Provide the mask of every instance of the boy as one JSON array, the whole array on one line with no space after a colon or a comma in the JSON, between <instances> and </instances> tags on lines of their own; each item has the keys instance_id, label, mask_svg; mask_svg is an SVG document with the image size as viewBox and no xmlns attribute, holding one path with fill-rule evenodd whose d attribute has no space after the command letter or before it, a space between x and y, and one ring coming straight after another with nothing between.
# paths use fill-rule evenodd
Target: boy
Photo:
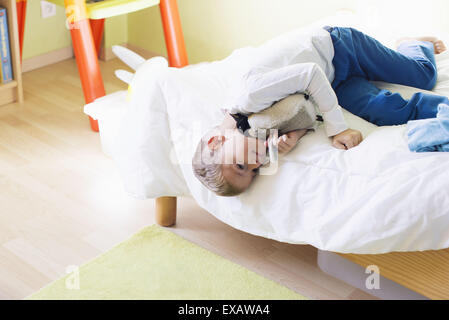
<instances>
[{"instance_id":1,"label":"boy","mask_svg":"<svg viewBox=\"0 0 449 320\"><path fill-rule=\"evenodd\" d=\"M417 93L409 100L403 99L399 94L379 89L369 81L382 81L430 90L436 85L437 73L434 55L439 54L447 49L440 39L430 37L420 38L406 38L399 41L397 51L387 48L374 39L353 28L327 27L315 31L304 40L304 44L295 55L294 63L287 66L274 69L258 68L249 72L246 76L240 93L233 102L222 124L206 134L198 145L192 164L195 176L210 190L221 196L236 196L248 188L265 160L267 142L245 136L238 130L235 119L229 114L249 114L259 112L267 108L277 101L297 92L306 93L312 98L322 115L326 134L331 138L334 147L345 150L351 149L362 142L361 132L347 128L340 105L352 113L379 126L404 124L411 120L423 119L436 117L438 105L449 101L447 97ZM285 134L277 140L280 155L288 153L305 134L307 130L297 130Z\"/></svg>"}]
</instances>

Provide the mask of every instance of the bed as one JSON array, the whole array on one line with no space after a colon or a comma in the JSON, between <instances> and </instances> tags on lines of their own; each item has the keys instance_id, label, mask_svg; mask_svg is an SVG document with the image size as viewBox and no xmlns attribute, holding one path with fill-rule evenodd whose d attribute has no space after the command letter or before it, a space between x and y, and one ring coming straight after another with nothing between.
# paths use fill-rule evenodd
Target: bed
<instances>
[{"instance_id":1,"label":"bed","mask_svg":"<svg viewBox=\"0 0 449 320\"><path fill-rule=\"evenodd\" d=\"M166 226L174 224L176 216L176 196L192 196L199 205L222 221L242 231L288 243L313 245L322 252L335 252L360 265L379 264L382 270L389 270L385 276L429 298L449 298L449 275L442 268L448 265L448 255L441 251L437 254L422 251L449 249L449 155L441 153L415 154L408 150L405 135L406 126L378 127L345 111L345 117L350 126L361 131L365 139L359 147L347 151L335 150L321 127L306 136L291 153L280 159L277 175L259 176L249 190L239 197L227 198L216 196L201 185L192 174L191 161L194 149L202 134L222 120L221 107L227 104L229 95L247 68L260 65L283 66L295 61L294 52L301 36L309 28L326 25L350 25L375 36L388 45L392 45L392 39L378 37L367 29L351 14L323 19L310 26L287 33L256 47L248 47L237 50L224 60L175 69L150 61L140 64L132 78L129 90L106 96L85 107L85 112L99 121L103 150L113 157L121 173L126 191L136 198L157 198L156 214L159 223ZM437 56L439 79L433 93L449 96L449 52ZM416 274L426 274L412 282L400 277L401 263L412 267L416 261ZM410 96L418 89L383 83L377 83L381 87ZM435 268L440 271L430 275L421 270L423 263L439 263ZM433 293L422 289L435 288ZM402 253L403 259L395 258Z\"/></svg>"}]
</instances>

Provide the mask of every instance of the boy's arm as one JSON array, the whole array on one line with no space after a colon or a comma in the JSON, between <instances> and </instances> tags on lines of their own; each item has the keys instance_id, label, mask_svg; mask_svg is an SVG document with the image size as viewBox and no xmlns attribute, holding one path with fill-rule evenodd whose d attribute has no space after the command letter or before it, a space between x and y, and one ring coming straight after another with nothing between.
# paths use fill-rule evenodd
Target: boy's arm
<instances>
[{"instance_id":1,"label":"boy's arm","mask_svg":"<svg viewBox=\"0 0 449 320\"><path fill-rule=\"evenodd\" d=\"M248 114L259 112L269 107L275 102L295 93L308 93L320 110L322 114L326 133L330 137L334 136L348 129L341 108L338 104L337 98L327 78L321 68L316 63L301 63L267 71L248 75L245 80L246 88L243 88L243 94L238 97L235 103L229 111L231 114L240 113Z\"/></svg>"},{"instance_id":2,"label":"boy's arm","mask_svg":"<svg viewBox=\"0 0 449 320\"><path fill-rule=\"evenodd\" d=\"M301 138L306 135L306 133L310 130L304 129L299 129L301 130L297 130L291 131L285 134L278 138L278 140L274 142L277 144L279 154L284 154L284 155L290 152L296 145ZM268 146L269 141L268 139L265 143L266 146Z\"/></svg>"}]
</instances>

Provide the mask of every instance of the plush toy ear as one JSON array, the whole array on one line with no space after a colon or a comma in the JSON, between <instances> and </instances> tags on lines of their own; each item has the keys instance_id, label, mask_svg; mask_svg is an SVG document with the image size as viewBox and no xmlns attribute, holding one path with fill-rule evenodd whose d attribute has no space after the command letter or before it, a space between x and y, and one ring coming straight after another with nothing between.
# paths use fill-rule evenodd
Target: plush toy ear
<instances>
[{"instance_id":1,"label":"plush toy ear","mask_svg":"<svg viewBox=\"0 0 449 320\"><path fill-rule=\"evenodd\" d=\"M113 53L122 61L130 67L136 71L141 67L147 70L155 70L161 68L168 68L168 61L163 57L154 57L148 60L146 60L142 57L134 52L124 47L115 45L112 48ZM116 70L115 75L121 80L129 85L130 85L136 75L128 71L122 70Z\"/></svg>"},{"instance_id":2,"label":"plush toy ear","mask_svg":"<svg viewBox=\"0 0 449 320\"><path fill-rule=\"evenodd\" d=\"M134 74L130 72L124 70L118 69L120 70L116 70L115 73L116 77L120 79L122 81L128 84L128 86L131 82L133 78Z\"/></svg>"},{"instance_id":3,"label":"plush toy ear","mask_svg":"<svg viewBox=\"0 0 449 320\"><path fill-rule=\"evenodd\" d=\"M116 46L112 46L112 50L115 55L122 61L135 71L136 69L146 61L145 59L136 53L122 46L114 45Z\"/></svg>"}]
</instances>

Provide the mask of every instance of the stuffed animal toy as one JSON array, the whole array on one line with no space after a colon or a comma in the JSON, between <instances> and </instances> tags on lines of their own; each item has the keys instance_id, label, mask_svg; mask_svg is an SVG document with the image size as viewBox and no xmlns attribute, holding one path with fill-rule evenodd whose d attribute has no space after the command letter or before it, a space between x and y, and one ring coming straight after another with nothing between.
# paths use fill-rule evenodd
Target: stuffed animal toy
<instances>
[{"instance_id":1,"label":"stuffed animal toy","mask_svg":"<svg viewBox=\"0 0 449 320\"><path fill-rule=\"evenodd\" d=\"M273 142L280 136L291 131L303 129L316 129L317 121L323 121L322 117L317 115L315 107L313 103L307 94L293 94L275 103L270 107L260 112L252 114L248 116L240 114L230 114L236 121L237 128L245 135L257 138L263 138L268 139L269 135L274 133L269 129L277 129L274 134L268 145L268 156L263 166L265 167L271 164L277 164L278 158L277 144Z\"/></svg>"},{"instance_id":2,"label":"stuffed animal toy","mask_svg":"<svg viewBox=\"0 0 449 320\"><path fill-rule=\"evenodd\" d=\"M322 121L321 117L317 116L315 106L307 94L293 94L275 103L270 107L260 112L247 116L240 114L230 115L236 120L237 128L244 134L256 138L258 137L258 131L264 133L259 129L265 129L266 139L270 133L269 129L277 129L279 136L294 130L305 129L314 129L316 125L316 121Z\"/></svg>"}]
</instances>

